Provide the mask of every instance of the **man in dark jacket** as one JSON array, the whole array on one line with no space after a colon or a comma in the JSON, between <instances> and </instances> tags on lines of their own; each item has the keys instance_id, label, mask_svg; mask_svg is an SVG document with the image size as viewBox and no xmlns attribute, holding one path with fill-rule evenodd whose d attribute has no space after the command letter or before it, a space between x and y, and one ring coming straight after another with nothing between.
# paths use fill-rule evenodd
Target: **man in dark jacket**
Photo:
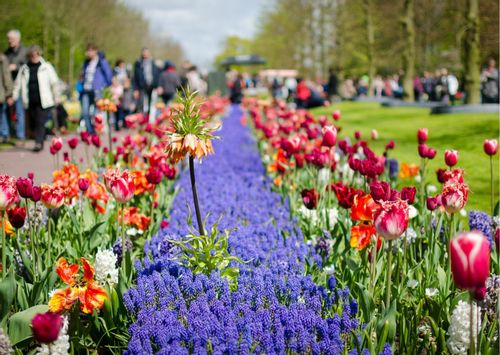
<instances>
[{"instance_id":1,"label":"man in dark jacket","mask_svg":"<svg viewBox=\"0 0 500 355\"><path fill-rule=\"evenodd\" d=\"M112 79L112 70L103 53L98 51L97 45L91 43L87 45L85 53L86 57L81 74L81 80L83 88L80 97L82 109L82 118L85 122L87 131L91 134L95 133L92 121L92 112L95 108L95 103L102 95L103 90L107 87L111 85Z\"/></svg>"},{"instance_id":2,"label":"man in dark jacket","mask_svg":"<svg viewBox=\"0 0 500 355\"><path fill-rule=\"evenodd\" d=\"M12 81L14 82L22 65L27 62L27 50L21 43L21 33L17 30L13 29L8 32L7 35L9 46L5 52L5 54L9 62L9 68ZM19 99L15 102L16 122L16 136L19 141L19 144L23 144L26 137L25 128L25 114L23 104L21 99Z\"/></svg>"},{"instance_id":3,"label":"man in dark jacket","mask_svg":"<svg viewBox=\"0 0 500 355\"><path fill-rule=\"evenodd\" d=\"M135 62L134 67L134 75L133 79L134 93L134 98L138 101L137 108L143 112L148 112L151 104L151 97L154 89L158 87L159 69L155 64L150 52L148 48L143 48L141 55L141 59Z\"/></svg>"},{"instance_id":4,"label":"man in dark jacket","mask_svg":"<svg viewBox=\"0 0 500 355\"><path fill-rule=\"evenodd\" d=\"M161 95L163 101L167 106L171 100L172 101L175 96L176 92L181 86L181 81L179 76L176 72L175 66L171 61L166 61L164 71L160 74L158 88L157 90L159 95Z\"/></svg>"}]
</instances>

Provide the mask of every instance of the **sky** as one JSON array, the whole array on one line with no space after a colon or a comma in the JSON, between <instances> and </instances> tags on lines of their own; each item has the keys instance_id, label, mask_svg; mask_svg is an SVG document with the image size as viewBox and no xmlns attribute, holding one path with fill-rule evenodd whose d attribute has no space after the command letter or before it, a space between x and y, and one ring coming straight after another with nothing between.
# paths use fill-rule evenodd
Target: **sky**
<instances>
[{"instance_id":1,"label":"sky","mask_svg":"<svg viewBox=\"0 0 500 355\"><path fill-rule=\"evenodd\" d=\"M169 36L181 43L188 59L202 68L210 68L216 55L221 49L225 37L229 35L237 35L241 37L251 37L254 33L260 12L271 0L131 0L124 0L125 3L143 12L144 16L149 20L152 32L164 36Z\"/></svg>"}]
</instances>

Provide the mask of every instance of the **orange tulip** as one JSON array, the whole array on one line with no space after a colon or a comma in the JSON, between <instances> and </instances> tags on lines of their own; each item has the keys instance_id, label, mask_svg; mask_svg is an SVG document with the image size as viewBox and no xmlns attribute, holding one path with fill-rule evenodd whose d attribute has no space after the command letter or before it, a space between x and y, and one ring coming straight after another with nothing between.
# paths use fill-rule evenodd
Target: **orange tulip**
<instances>
[{"instance_id":1,"label":"orange tulip","mask_svg":"<svg viewBox=\"0 0 500 355\"><path fill-rule=\"evenodd\" d=\"M351 227L351 236L350 243L351 247L356 248L359 250L363 250L370 242L372 236L376 235L376 231L375 227L371 224L362 224Z\"/></svg>"},{"instance_id":2,"label":"orange tulip","mask_svg":"<svg viewBox=\"0 0 500 355\"><path fill-rule=\"evenodd\" d=\"M354 201L353 205L351 209L351 219L357 221L369 221L367 222L373 221L374 214L380 206L375 202L370 194L368 194L360 197L355 195L353 202Z\"/></svg>"}]
</instances>

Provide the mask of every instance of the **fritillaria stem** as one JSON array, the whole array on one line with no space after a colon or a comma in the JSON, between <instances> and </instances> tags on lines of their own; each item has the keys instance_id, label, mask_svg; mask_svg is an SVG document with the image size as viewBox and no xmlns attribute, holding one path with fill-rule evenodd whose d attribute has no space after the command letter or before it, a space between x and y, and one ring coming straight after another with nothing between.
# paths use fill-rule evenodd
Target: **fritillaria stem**
<instances>
[{"instance_id":1,"label":"fritillaria stem","mask_svg":"<svg viewBox=\"0 0 500 355\"><path fill-rule=\"evenodd\" d=\"M189 160L189 164L190 176L192 192L193 196L193 200L195 208L196 216L197 220L198 228L200 235L205 235L203 224L201 217L201 213L200 211L197 193L195 177L194 164L194 157L190 155Z\"/></svg>"}]
</instances>

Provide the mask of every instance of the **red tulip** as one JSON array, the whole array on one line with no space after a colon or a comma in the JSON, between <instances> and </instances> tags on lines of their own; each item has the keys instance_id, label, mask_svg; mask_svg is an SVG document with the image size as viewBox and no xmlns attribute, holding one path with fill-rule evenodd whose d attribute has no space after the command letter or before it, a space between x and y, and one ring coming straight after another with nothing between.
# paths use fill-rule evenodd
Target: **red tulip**
<instances>
[{"instance_id":1,"label":"red tulip","mask_svg":"<svg viewBox=\"0 0 500 355\"><path fill-rule=\"evenodd\" d=\"M463 232L454 237L450 242L450 253L451 269L454 281L458 288L469 290L473 292L478 289L485 287L486 280L489 276L490 260L490 252L489 243L486 237L480 231L471 231L469 232Z\"/></svg>"},{"instance_id":2,"label":"red tulip","mask_svg":"<svg viewBox=\"0 0 500 355\"><path fill-rule=\"evenodd\" d=\"M426 201L426 205L428 210L433 211L440 205L440 201L438 198L434 197L427 197Z\"/></svg>"},{"instance_id":3,"label":"red tulip","mask_svg":"<svg viewBox=\"0 0 500 355\"><path fill-rule=\"evenodd\" d=\"M166 220L162 220L160 224L160 228L167 228L169 226L169 222Z\"/></svg>"},{"instance_id":4,"label":"red tulip","mask_svg":"<svg viewBox=\"0 0 500 355\"><path fill-rule=\"evenodd\" d=\"M91 135L91 141L94 146L98 148L100 148L101 144L101 141L99 136L94 134L95 135Z\"/></svg>"},{"instance_id":5,"label":"red tulip","mask_svg":"<svg viewBox=\"0 0 500 355\"><path fill-rule=\"evenodd\" d=\"M16 179L13 177L4 174L0 174L0 211L4 211L6 210L18 202L19 198L18 192L16 184Z\"/></svg>"},{"instance_id":6,"label":"red tulip","mask_svg":"<svg viewBox=\"0 0 500 355\"><path fill-rule=\"evenodd\" d=\"M395 142L393 140L389 141L385 146L385 150L387 150L385 151L392 150L395 148Z\"/></svg>"},{"instance_id":7,"label":"red tulip","mask_svg":"<svg viewBox=\"0 0 500 355\"><path fill-rule=\"evenodd\" d=\"M55 209L60 207L63 205L65 196L64 192L64 188L58 185L47 185L45 184L41 186L41 198L42 202L47 208L51 209Z\"/></svg>"},{"instance_id":8,"label":"red tulip","mask_svg":"<svg viewBox=\"0 0 500 355\"><path fill-rule=\"evenodd\" d=\"M155 168L149 168L145 176L148 183L155 185L157 185L161 182L162 178L162 174L160 170Z\"/></svg>"},{"instance_id":9,"label":"red tulip","mask_svg":"<svg viewBox=\"0 0 500 355\"><path fill-rule=\"evenodd\" d=\"M341 115L340 111L338 110L337 110L333 112L332 115L333 119L336 121L338 121L340 119Z\"/></svg>"},{"instance_id":10,"label":"red tulip","mask_svg":"<svg viewBox=\"0 0 500 355\"><path fill-rule=\"evenodd\" d=\"M401 198L402 200L406 200L408 204L412 205L415 201L416 192L416 188L414 187L403 187L401 191Z\"/></svg>"},{"instance_id":11,"label":"red tulip","mask_svg":"<svg viewBox=\"0 0 500 355\"><path fill-rule=\"evenodd\" d=\"M427 154L427 158L431 160L435 157L437 153L436 149L432 148L428 148Z\"/></svg>"},{"instance_id":12,"label":"red tulip","mask_svg":"<svg viewBox=\"0 0 500 355\"><path fill-rule=\"evenodd\" d=\"M80 133L80 137L82 141L83 142L84 142L88 145L92 144L91 143L90 135L87 131L83 131L81 132Z\"/></svg>"},{"instance_id":13,"label":"red tulip","mask_svg":"<svg viewBox=\"0 0 500 355\"><path fill-rule=\"evenodd\" d=\"M335 146L337 138L337 131L335 127L333 126L325 126L322 130L323 136L322 145L327 147L331 147Z\"/></svg>"},{"instance_id":14,"label":"red tulip","mask_svg":"<svg viewBox=\"0 0 500 355\"><path fill-rule=\"evenodd\" d=\"M444 156L445 162L447 166L452 167L457 164L458 160L458 151L454 150L446 150Z\"/></svg>"},{"instance_id":15,"label":"red tulip","mask_svg":"<svg viewBox=\"0 0 500 355\"><path fill-rule=\"evenodd\" d=\"M305 189L301 191L301 195L305 206L309 209L314 209L316 206L320 196L318 195L320 194L315 191L315 189Z\"/></svg>"},{"instance_id":16,"label":"red tulip","mask_svg":"<svg viewBox=\"0 0 500 355\"><path fill-rule=\"evenodd\" d=\"M125 170L121 172L116 169L108 169L104 174L104 179L106 187L110 193L114 196L115 200L119 203L124 203L130 200L134 195L135 186L134 184L133 177Z\"/></svg>"},{"instance_id":17,"label":"red tulip","mask_svg":"<svg viewBox=\"0 0 500 355\"><path fill-rule=\"evenodd\" d=\"M498 141L495 139L486 139L484 142L483 148L485 153L490 156L492 156L496 154L498 150Z\"/></svg>"},{"instance_id":18,"label":"red tulip","mask_svg":"<svg viewBox=\"0 0 500 355\"><path fill-rule=\"evenodd\" d=\"M27 177L28 175L28 177L33 183L34 177L34 172L28 172Z\"/></svg>"},{"instance_id":19,"label":"red tulip","mask_svg":"<svg viewBox=\"0 0 500 355\"><path fill-rule=\"evenodd\" d=\"M52 152L52 148L56 153L62 148L63 145L63 141L62 138L57 137L53 137L51 141L51 150Z\"/></svg>"},{"instance_id":20,"label":"red tulip","mask_svg":"<svg viewBox=\"0 0 500 355\"><path fill-rule=\"evenodd\" d=\"M86 178L80 178L78 179L78 183L79 189L83 192L84 192L88 189L90 184L88 179Z\"/></svg>"},{"instance_id":21,"label":"red tulip","mask_svg":"<svg viewBox=\"0 0 500 355\"><path fill-rule=\"evenodd\" d=\"M460 211L465 205L468 199L468 195L469 189L467 184L451 179L446 182L443 187L443 191L441 197L442 204L445 209L448 213L455 213Z\"/></svg>"},{"instance_id":22,"label":"red tulip","mask_svg":"<svg viewBox=\"0 0 500 355\"><path fill-rule=\"evenodd\" d=\"M284 140L281 145L282 147L287 153L289 155L299 152L301 143L300 137L296 136L295 137Z\"/></svg>"},{"instance_id":23,"label":"red tulip","mask_svg":"<svg viewBox=\"0 0 500 355\"><path fill-rule=\"evenodd\" d=\"M40 201L42 193L42 190L40 186L33 186L31 199L33 202L37 202Z\"/></svg>"},{"instance_id":24,"label":"red tulip","mask_svg":"<svg viewBox=\"0 0 500 355\"><path fill-rule=\"evenodd\" d=\"M393 240L401 236L406 230L408 226L409 216L409 210L407 202L402 200L395 201L380 201L380 208L375 213L374 224L378 233L385 239L389 240Z\"/></svg>"},{"instance_id":25,"label":"red tulip","mask_svg":"<svg viewBox=\"0 0 500 355\"><path fill-rule=\"evenodd\" d=\"M500 251L500 227L497 227L495 231L495 237L494 235L495 241L495 242L497 253L499 253Z\"/></svg>"},{"instance_id":26,"label":"red tulip","mask_svg":"<svg viewBox=\"0 0 500 355\"><path fill-rule=\"evenodd\" d=\"M69 154L68 152L63 152L63 160L64 162L68 162L70 161Z\"/></svg>"},{"instance_id":27,"label":"red tulip","mask_svg":"<svg viewBox=\"0 0 500 355\"><path fill-rule=\"evenodd\" d=\"M75 149L77 146L79 142L79 141L78 137L72 137L67 140L68 146L69 144L70 149Z\"/></svg>"},{"instance_id":28,"label":"red tulip","mask_svg":"<svg viewBox=\"0 0 500 355\"><path fill-rule=\"evenodd\" d=\"M419 144L423 144L427 142L428 136L428 129L426 128L420 128L417 133L417 137Z\"/></svg>"},{"instance_id":29,"label":"red tulip","mask_svg":"<svg viewBox=\"0 0 500 355\"><path fill-rule=\"evenodd\" d=\"M23 198L31 198L33 187L32 180L28 178L27 178L19 177L16 182L16 186L20 196Z\"/></svg>"},{"instance_id":30,"label":"red tulip","mask_svg":"<svg viewBox=\"0 0 500 355\"><path fill-rule=\"evenodd\" d=\"M51 343L58 339L60 331L63 326L63 317L55 313L48 312L46 313L40 313L34 316L32 320L32 327L33 335L36 341L40 343Z\"/></svg>"},{"instance_id":31,"label":"red tulip","mask_svg":"<svg viewBox=\"0 0 500 355\"><path fill-rule=\"evenodd\" d=\"M13 227L18 229L19 228L23 227L25 222L26 216L26 209L23 207L14 207L12 208L7 210L7 213L9 221Z\"/></svg>"},{"instance_id":32,"label":"red tulip","mask_svg":"<svg viewBox=\"0 0 500 355\"><path fill-rule=\"evenodd\" d=\"M377 201L389 201L391 198L391 188L388 182L375 181L377 182L372 182L370 185L370 193L374 200Z\"/></svg>"},{"instance_id":33,"label":"red tulip","mask_svg":"<svg viewBox=\"0 0 500 355\"><path fill-rule=\"evenodd\" d=\"M360 140L362 135L361 136L361 132L359 131L355 131L354 134L354 136L356 140Z\"/></svg>"}]
</instances>

